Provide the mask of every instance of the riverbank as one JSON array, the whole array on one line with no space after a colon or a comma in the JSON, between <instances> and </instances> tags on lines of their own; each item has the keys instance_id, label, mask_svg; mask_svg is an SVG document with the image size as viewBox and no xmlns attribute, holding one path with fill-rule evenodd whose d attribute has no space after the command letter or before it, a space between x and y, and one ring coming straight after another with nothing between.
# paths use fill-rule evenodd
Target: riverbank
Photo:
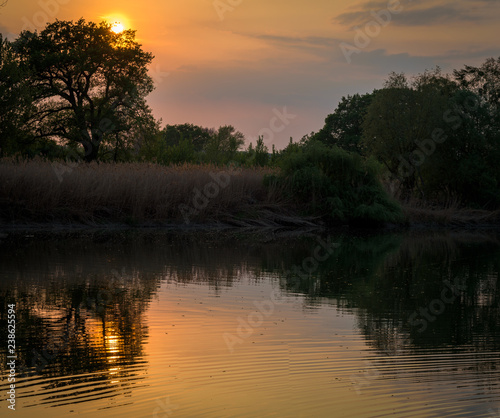
<instances>
[{"instance_id":1,"label":"riverbank","mask_svg":"<svg viewBox=\"0 0 500 418\"><path fill-rule=\"evenodd\" d=\"M13 219L9 222L2 220L0 224L0 241L3 233L74 233L78 234L98 231L111 232L121 232L130 230L195 232L203 231L245 230L272 231L288 231L293 234L305 231L331 229L332 227L314 219L303 219L297 216L293 217L288 216L282 217L277 216L273 219L242 219L199 223L169 222L112 222L68 221L64 222L56 221L31 221L27 219L19 220ZM406 224L392 224L378 225L374 228L366 228L362 229L393 230L440 230L444 229L477 230L491 229L500 230L499 214L495 212L464 210L455 212L445 209L432 211L428 210L416 210L412 208L404 208L406 213L411 213ZM332 228L359 231L361 227L349 227L349 225L337 225Z\"/></svg>"},{"instance_id":2,"label":"riverbank","mask_svg":"<svg viewBox=\"0 0 500 418\"><path fill-rule=\"evenodd\" d=\"M66 164L37 160L19 162L2 160L0 167L0 230L76 230L95 229L118 230L130 228L194 229L219 228L256 228L287 229L340 227L347 225L358 228L347 221L330 222L320 215L314 216L304 213L302 205L289 197L274 184L265 185L265 176L276 173L276 168L223 168L207 165L164 166L142 163L102 164ZM426 206L417 202L401 203L404 218L400 223L368 225L362 227L395 228L446 227L465 227L478 228L500 226L500 211L473 210L456 207L443 208Z\"/></svg>"}]
</instances>

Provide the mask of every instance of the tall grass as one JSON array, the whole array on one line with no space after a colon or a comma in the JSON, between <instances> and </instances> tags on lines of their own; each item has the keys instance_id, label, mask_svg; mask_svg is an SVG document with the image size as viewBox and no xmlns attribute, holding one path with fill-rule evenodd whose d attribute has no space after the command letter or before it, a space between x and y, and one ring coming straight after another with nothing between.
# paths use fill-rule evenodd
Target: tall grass
<instances>
[{"instance_id":1,"label":"tall grass","mask_svg":"<svg viewBox=\"0 0 500 418\"><path fill-rule=\"evenodd\" d=\"M53 163L39 159L18 162L10 159L2 159L0 163L0 215L4 221L73 221L96 222L109 221L132 222L174 222L185 221L180 209L181 204L196 209L193 203L196 188L202 192L207 184L215 182L211 175L225 171L230 177L227 187L220 187L217 196L210 198L206 207L190 215L192 222L216 220L256 209L273 209L283 204L277 191L263 187L263 176L272 169L255 169L225 170L209 165L164 166L144 163L104 163L80 164L62 175L62 182L57 177Z\"/></svg>"},{"instance_id":2,"label":"tall grass","mask_svg":"<svg viewBox=\"0 0 500 418\"><path fill-rule=\"evenodd\" d=\"M210 165L191 165L167 166L144 163L82 163L57 176L54 163L40 159L20 161L12 159L0 159L0 224L41 223L74 223L101 224L105 223L150 224L220 222L237 226L314 226L327 215L347 220L358 219L365 215L367 219L400 222L402 218L413 224L442 225L482 225L500 223L500 211L480 211L460 207L455 204L441 207L420 201L401 201L404 215L400 217L394 200L389 200L363 165L362 170L348 164L350 160L343 158L340 165L332 156L321 166L323 171L315 171L313 166L302 161L308 155L297 155L291 162L298 159L301 164L277 169L263 168L224 169ZM226 187L219 187L219 192L213 197L213 187L204 207L196 206L193 201L196 189L203 194L206 186L214 182L213 176L224 172L230 177ZM332 167L337 171L332 174L327 171Z\"/></svg>"}]
</instances>

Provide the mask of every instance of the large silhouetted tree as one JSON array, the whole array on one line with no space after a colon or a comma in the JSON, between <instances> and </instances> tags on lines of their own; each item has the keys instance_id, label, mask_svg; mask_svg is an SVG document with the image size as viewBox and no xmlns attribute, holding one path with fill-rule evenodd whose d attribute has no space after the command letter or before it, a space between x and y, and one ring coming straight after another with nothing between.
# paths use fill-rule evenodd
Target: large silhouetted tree
<instances>
[{"instance_id":1,"label":"large silhouetted tree","mask_svg":"<svg viewBox=\"0 0 500 418\"><path fill-rule=\"evenodd\" d=\"M147 72L147 67L154 57L150 53L143 51L140 44L135 41L135 31L131 30L115 33L111 30L111 25L105 22L97 24L80 19L76 22L56 20L40 32L23 31L13 45L21 65L30 75L29 82L36 90L35 103L37 109L31 120L34 133L37 138L49 138L62 140L62 142L80 144L84 149L86 162L97 159L100 146L104 142L116 143L121 135L125 136L142 119L134 116L142 114L147 107L145 103L145 96L153 90L153 83Z\"/></svg>"},{"instance_id":2,"label":"large silhouetted tree","mask_svg":"<svg viewBox=\"0 0 500 418\"><path fill-rule=\"evenodd\" d=\"M428 146L426 141L430 138L434 129L443 126L443 115L447 108L447 102L452 91L453 84L443 77L438 69L432 73L426 72L410 83L404 74L392 73L382 89L377 92L369 105L363 124L363 144L366 148L366 154L375 156L388 170L395 177L399 178L405 190L412 190L416 188L422 193L422 171L426 160L425 156Z\"/></svg>"}]
</instances>

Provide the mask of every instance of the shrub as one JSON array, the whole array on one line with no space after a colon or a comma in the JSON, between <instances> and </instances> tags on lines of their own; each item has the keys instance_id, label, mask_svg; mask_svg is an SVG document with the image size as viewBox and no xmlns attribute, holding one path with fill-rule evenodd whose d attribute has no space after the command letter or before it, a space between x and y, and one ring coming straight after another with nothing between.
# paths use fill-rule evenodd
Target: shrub
<instances>
[{"instance_id":1,"label":"shrub","mask_svg":"<svg viewBox=\"0 0 500 418\"><path fill-rule=\"evenodd\" d=\"M281 159L281 174L266 177L266 184L277 183L282 190L298 204L303 206L306 213L323 216L328 221L339 221L357 224L373 224L389 222L402 222L404 218L400 206L387 195L377 177L377 167L375 162L371 160L366 161L361 156L342 150L337 147L329 148L314 140L300 146L297 152L289 153Z\"/></svg>"}]
</instances>

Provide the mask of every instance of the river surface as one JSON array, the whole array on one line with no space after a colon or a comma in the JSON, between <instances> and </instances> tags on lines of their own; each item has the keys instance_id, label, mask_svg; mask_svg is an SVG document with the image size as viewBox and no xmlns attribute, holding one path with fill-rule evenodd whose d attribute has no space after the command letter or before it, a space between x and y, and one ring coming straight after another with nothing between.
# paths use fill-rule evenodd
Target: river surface
<instances>
[{"instance_id":1,"label":"river surface","mask_svg":"<svg viewBox=\"0 0 500 418\"><path fill-rule=\"evenodd\" d=\"M310 233L295 237L281 233L158 233L121 232L66 235L10 234L0 244L0 359L1 363L0 408L1 417L154 417L500 417L500 237L490 232L426 232L369 234L335 233L319 236ZM9 369L7 325L9 305L15 305L16 325L15 364L15 412L8 409Z\"/></svg>"}]
</instances>

